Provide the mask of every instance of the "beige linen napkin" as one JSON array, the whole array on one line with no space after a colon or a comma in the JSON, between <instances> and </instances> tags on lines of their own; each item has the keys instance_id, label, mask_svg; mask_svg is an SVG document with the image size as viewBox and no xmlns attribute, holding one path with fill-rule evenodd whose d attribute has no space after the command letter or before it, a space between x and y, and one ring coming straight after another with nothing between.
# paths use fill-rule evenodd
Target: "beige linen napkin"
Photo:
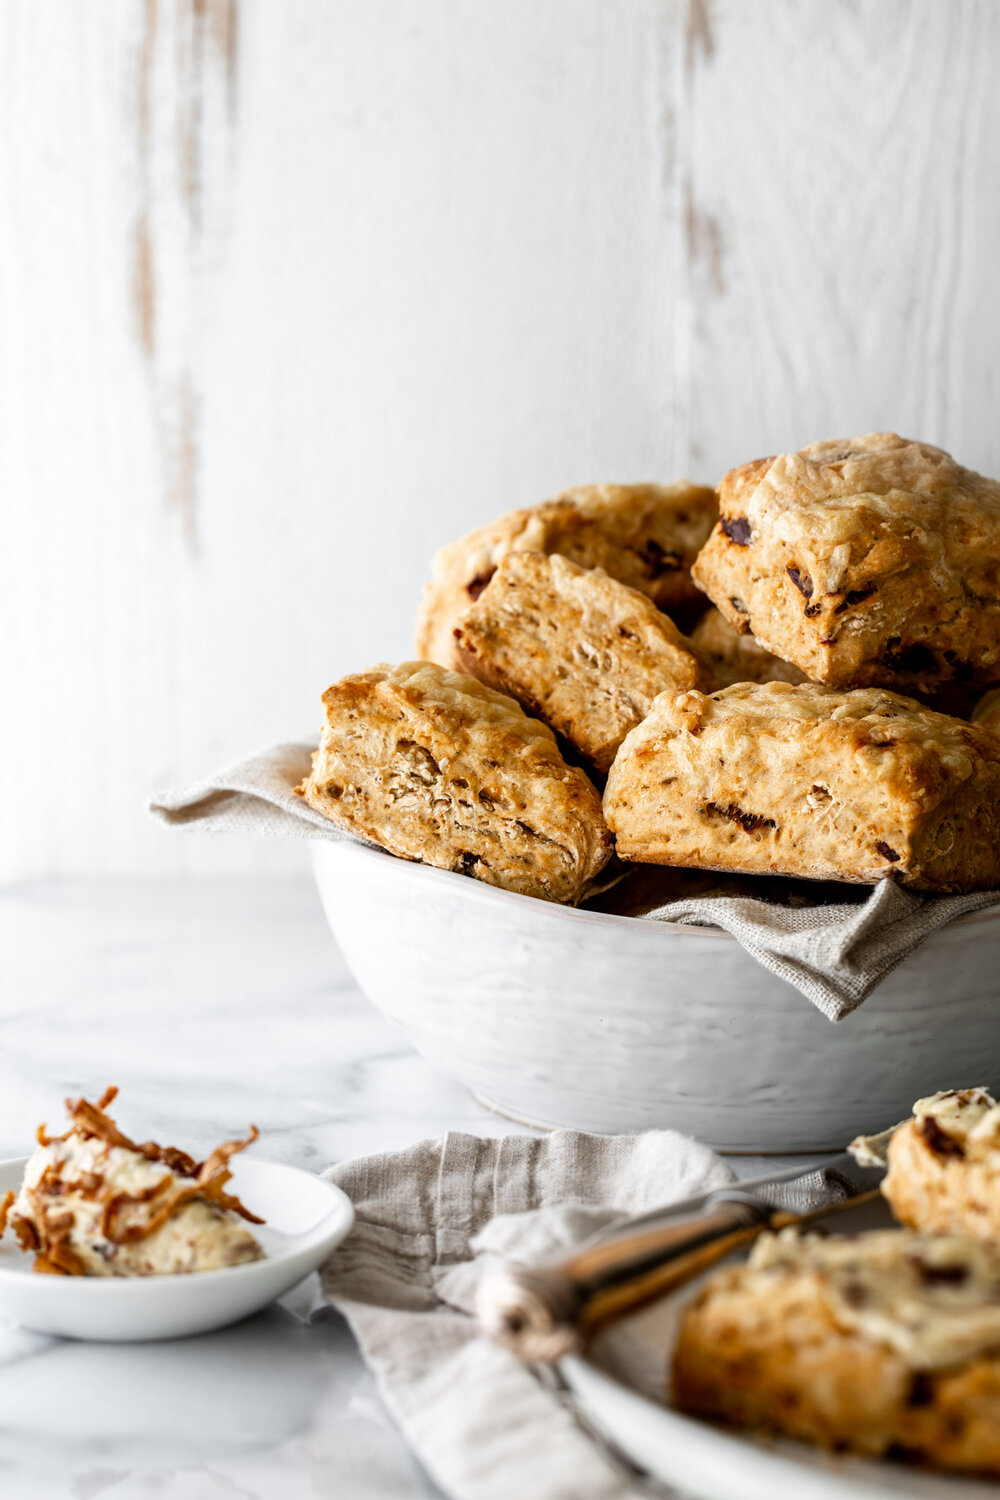
<instances>
[{"instance_id":1,"label":"beige linen napkin","mask_svg":"<svg viewBox=\"0 0 1000 1500\"><path fill-rule=\"evenodd\" d=\"M455 1133L392 1153L347 1162L324 1174L351 1196L356 1212L355 1228L322 1269L323 1294L347 1319L391 1409L432 1478L455 1500L628 1500L639 1495L626 1470L589 1438L555 1389L498 1346L478 1336L471 1312L479 1276L496 1256L533 1260L560 1253L619 1218L725 1186L734 1179L731 1170L710 1150L672 1131L613 1137L558 1130L541 1139L527 1136L486 1139Z\"/></svg>"},{"instance_id":2,"label":"beige linen napkin","mask_svg":"<svg viewBox=\"0 0 1000 1500\"><path fill-rule=\"evenodd\" d=\"M664 882L670 899L650 901L648 887L633 913L642 919L720 927L729 932L758 963L799 990L831 1021L840 1021L862 1003L886 976L936 930L964 914L1000 904L1000 891L957 896L918 895L886 880L871 888L748 878L710 880L698 872L672 871ZM352 838L294 795L294 786L309 773L312 745L297 741L269 747L189 787L155 794L149 806L153 815L172 827L197 826L212 832L233 831L278 836L340 840ZM600 897L592 905L633 914L626 904L630 881L623 882L610 898Z\"/></svg>"}]
</instances>

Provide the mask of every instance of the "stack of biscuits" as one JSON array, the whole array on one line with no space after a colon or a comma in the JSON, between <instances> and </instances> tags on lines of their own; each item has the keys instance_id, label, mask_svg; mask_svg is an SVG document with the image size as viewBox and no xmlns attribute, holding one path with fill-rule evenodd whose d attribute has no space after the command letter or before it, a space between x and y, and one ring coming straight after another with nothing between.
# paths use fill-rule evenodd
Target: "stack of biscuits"
<instances>
[{"instance_id":1,"label":"stack of biscuits","mask_svg":"<svg viewBox=\"0 0 1000 1500\"><path fill-rule=\"evenodd\" d=\"M611 858L641 864L871 884L889 877L917 890L962 892L1000 886L1000 545L1000 484L963 468L939 448L876 432L742 465L725 476L716 491L689 483L582 487L478 529L438 553L417 621L417 661L375 667L337 682L324 695L326 720L311 774L298 790L313 808L352 832L397 854L543 899L576 904L595 889Z\"/></svg>"},{"instance_id":2,"label":"stack of biscuits","mask_svg":"<svg viewBox=\"0 0 1000 1500\"><path fill-rule=\"evenodd\" d=\"M716 1272L685 1310L673 1361L672 1393L675 1404L691 1414L874 1458L891 1457L948 1469L1000 1475L1000 1105L983 1089L948 1090L917 1102L912 1118L881 1137L857 1140L851 1150L869 1164L888 1162L881 1190L902 1227L840 1236L786 1229L758 1240L747 1263Z\"/></svg>"}]
</instances>

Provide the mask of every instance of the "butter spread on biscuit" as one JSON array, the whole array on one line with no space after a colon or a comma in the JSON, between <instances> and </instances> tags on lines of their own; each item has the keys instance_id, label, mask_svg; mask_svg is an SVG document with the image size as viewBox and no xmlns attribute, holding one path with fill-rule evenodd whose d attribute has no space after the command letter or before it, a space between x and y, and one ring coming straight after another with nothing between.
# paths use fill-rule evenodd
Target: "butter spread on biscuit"
<instances>
[{"instance_id":1,"label":"butter spread on biscuit","mask_svg":"<svg viewBox=\"0 0 1000 1500\"><path fill-rule=\"evenodd\" d=\"M1000 1107L985 1088L943 1091L916 1101L911 1118L924 1133L938 1131L954 1144L956 1153L974 1157L981 1156L1000 1146ZM867 1167L885 1166L892 1137L910 1120L904 1120L882 1132L868 1136L858 1136L847 1148L859 1165Z\"/></svg>"},{"instance_id":2,"label":"butter spread on biscuit","mask_svg":"<svg viewBox=\"0 0 1000 1500\"><path fill-rule=\"evenodd\" d=\"M915 1369L943 1369L1000 1348L1000 1246L955 1235L928 1235L901 1229L838 1237L802 1234L792 1228L763 1236L750 1255L748 1268L765 1298L769 1279L802 1274L818 1283L839 1326L890 1348Z\"/></svg>"},{"instance_id":3,"label":"butter spread on biscuit","mask_svg":"<svg viewBox=\"0 0 1000 1500\"><path fill-rule=\"evenodd\" d=\"M941 1092L917 1101L914 1106L914 1117L919 1127L926 1130L928 1121L953 1141L963 1154L974 1158L995 1147L1000 1136L1000 1107L984 1087Z\"/></svg>"}]
</instances>

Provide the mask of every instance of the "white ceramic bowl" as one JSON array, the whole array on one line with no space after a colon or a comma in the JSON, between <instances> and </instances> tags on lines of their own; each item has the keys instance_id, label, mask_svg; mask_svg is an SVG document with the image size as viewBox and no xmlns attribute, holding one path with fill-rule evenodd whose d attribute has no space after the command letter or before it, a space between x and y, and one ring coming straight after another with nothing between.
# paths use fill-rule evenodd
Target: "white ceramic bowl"
<instances>
[{"instance_id":1,"label":"white ceramic bowl","mask_svg":"<svg viewBox=\"0 0 1000 1500\"><path fill-rule=\"evenodd\" d=\"M336 940L363 991L431 1062L460 1079L487 1105L519 1121L611 1133L670 1126L726 1150L764 1152L840 1149L859 1131L876 1131L907 1115L915 1099L940 1088L1000 1082L1000 908L964 918L933 935L854 1013L835 1026L795 989L768 973L722 930L666 924L572 909L491 888L473 879L407 862L353 842L316 842L315 868L321 899Z\"/></svg>"}]
</instances>

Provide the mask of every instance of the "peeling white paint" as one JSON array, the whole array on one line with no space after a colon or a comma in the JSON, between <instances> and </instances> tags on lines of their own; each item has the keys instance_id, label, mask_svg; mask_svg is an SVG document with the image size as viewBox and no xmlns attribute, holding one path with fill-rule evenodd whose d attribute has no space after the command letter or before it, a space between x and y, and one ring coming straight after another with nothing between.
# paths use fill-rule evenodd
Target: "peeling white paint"
<instances>
[{"instance_id":1,"label":"peeling white paint","mask_svg":"<svg viewBox=\"0 0 1000 1500\"><path fill-rule=\"evenodd\" d=\"M298 850L168 837L142 814L149 786L188 777L259 742L312 729L322 688L339 673L410 653L410 622L430 554L439 542L505 509L592 479L715 478L729 464L809 440L887 424L943 444L972 465L1000 473L997 383L1000 103L995 85L1000 9L986 0L830 0L509 0L499 8L468 0L139 0L85 7L68 0L8 0L0 9L0 695L0 874L293 869Z\"/></svg>"}]
</instances>

